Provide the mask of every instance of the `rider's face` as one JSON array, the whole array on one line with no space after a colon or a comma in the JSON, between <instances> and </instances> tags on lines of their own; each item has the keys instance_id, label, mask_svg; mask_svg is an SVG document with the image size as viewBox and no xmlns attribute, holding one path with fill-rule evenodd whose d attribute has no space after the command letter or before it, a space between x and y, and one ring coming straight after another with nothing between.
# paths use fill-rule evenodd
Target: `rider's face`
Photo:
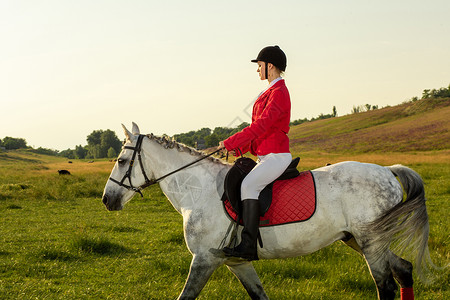
<instances>
[{"instance_id":1,"label":"rider's face","mask_svg":"<svg viewBox=\"0 0 450 300\"><path fill-rule=\"evenodd\" d=\"M259 76L261 80L265 80L266 79L265 76L265 70L266 66L267 66L265 62L261 61L259 61L257 62L258 66L257 72L259 73Z\"/></svg>"}]
</instances>

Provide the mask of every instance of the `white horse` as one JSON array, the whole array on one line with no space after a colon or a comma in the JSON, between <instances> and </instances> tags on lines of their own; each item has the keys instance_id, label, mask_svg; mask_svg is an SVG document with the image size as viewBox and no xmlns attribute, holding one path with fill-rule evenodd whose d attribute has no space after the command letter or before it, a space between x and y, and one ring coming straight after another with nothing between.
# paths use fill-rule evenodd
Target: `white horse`
<instances>
[{"instance_id":1,"label":"white horse","mask_svg":"<svg viewBox=\"0 0 450 300\"><path fill-rule=\"evenodd\" d=\"M389 248L393 241L399 241L417 250L416 261L419 273L427 264L429 227L424 195L423 183L419 175L410 169L399 165L388 167L355 162L344 162L312 170L316 186L317 204L315 213L308 221L270 227L262 227L260 231L264 246L258 249L259 259L288 258L312 253L340 239L357 251L365 258L377 287L378 299L393 299L397 289L396 279L402 289L412 289L413 283L411 263L395 255ZM162 190L173 206L183 217L184 233L186 244L193 257L185 286L178 299L196 299L215 269L224 264L234 273L243 285L252 299L269 299L250 261L217 256L211 249L216 249L224 238L231 220L225 215L221 200L224 177L231 165L210 157L172 174L173 170L192 162L202 155L199 151L167 139L150 135L141 135L138 126L133 123L132 134L124 127L126 141L104 189L103 202L108 210L119 210L141 189L158 181ZM395 176L399 178L407 194L404 202L402 187ZM134 163L137 155L138 163Z\"/></svg>"}]
</instances>

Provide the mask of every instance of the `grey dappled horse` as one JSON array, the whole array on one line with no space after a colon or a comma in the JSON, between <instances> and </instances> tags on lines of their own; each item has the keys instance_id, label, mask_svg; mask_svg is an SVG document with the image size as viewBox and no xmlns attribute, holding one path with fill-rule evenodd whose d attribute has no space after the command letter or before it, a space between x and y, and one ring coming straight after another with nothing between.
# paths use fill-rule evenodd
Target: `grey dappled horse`
<instances>
[{"instance_id":1,"label":"grey dappled horse","mask_svg":"<svg viewBox=\"0 0 450 300\"><path fill-rule=\"evenodd\" d=\"M412 264L394 254L388 247L395 241L416 251L416 266L420 275L429 260L428 243L429 227L422 180L417 173L406 167L398 165L388 167L356 162L344 162L312 170L315 179L317 200L316 212L308 221L270 227L262 227L260 232L265 246L257 250L260 259L286 258L309 254L340 240L344 242L363 256L367 263L377 288L379 299L393 299L397 288L396 280L403 289L413 289ZM165 176L181 166L191 163L203 154L193 149L165 138L141 135L138 126L133 123L132 133L124 127L126 141L104 189L103 201L108 210L121 210L127 201L143 188L159 181L160 187L174 207L183 217L184 233L187 246L193 257L188 278L178 299L193 299L197 297L215 269L224 264L236 275L252 299L269 299L250 261L219 256L210 250L219 247L231 222L225 214L220 200L223 180L231 165L211 157L173 174ZM403 190L396 177L398 177L407 195L403 201Z\"/></svg>"}]
</instances>

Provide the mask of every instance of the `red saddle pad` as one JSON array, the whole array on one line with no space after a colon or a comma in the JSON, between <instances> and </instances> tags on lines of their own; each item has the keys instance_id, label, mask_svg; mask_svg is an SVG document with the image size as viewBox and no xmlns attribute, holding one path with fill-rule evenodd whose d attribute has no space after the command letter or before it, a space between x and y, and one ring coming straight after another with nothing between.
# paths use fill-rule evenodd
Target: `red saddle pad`
<instances>
[{"instance_id":1,"label":"red saddle pad","mask_svg":"<svg viewBox=\"0 0 450 300\"><path fill-rule=\"evenodd\" d=\"M305 221L309 219L314 214L316 207L316 196L314 179L310 171L300 172L300 175L292 179L275 181L272 194L272 203L269 209L264 216L260 218L260 227L279 225L289 223ZM225 210L229 217L236 221L237 215L228 200L224 200L224 206Z\"/></svg>"}]
</instances>

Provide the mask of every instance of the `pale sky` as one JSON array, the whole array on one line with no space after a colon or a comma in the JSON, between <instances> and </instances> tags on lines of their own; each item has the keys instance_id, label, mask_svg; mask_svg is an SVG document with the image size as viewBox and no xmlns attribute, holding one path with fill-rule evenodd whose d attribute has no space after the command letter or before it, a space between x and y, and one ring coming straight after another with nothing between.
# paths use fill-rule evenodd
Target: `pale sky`
<instances>
[{"instance_id":1,"label":"pale sky","mask_svg":"<svg viewBox=\"0 0 450 300\"><path fill-rule=\"evenodd\" d=\"M279 45L286 53L288 60L285 80L291 95L292 119L309 118L332 112L335 105L339 116L348 114L354 105L369 104L382 106L398 104L422 93L424 89L446 87L450 84L450 0L409 1L404 0L264 1L162 0L134 1L0 0L0 138L7 136L25 138L29 145L61 150L87 144L86 136L96 129L113 129L121 140L124 136L120 124L130 127L133 120L139 125L142 133L167 134L171 135L205 127L234 126L250 119L252 101L268 84L259 80L256 64L250 62L264 46Z\"/></svg>"}]
</instances>

